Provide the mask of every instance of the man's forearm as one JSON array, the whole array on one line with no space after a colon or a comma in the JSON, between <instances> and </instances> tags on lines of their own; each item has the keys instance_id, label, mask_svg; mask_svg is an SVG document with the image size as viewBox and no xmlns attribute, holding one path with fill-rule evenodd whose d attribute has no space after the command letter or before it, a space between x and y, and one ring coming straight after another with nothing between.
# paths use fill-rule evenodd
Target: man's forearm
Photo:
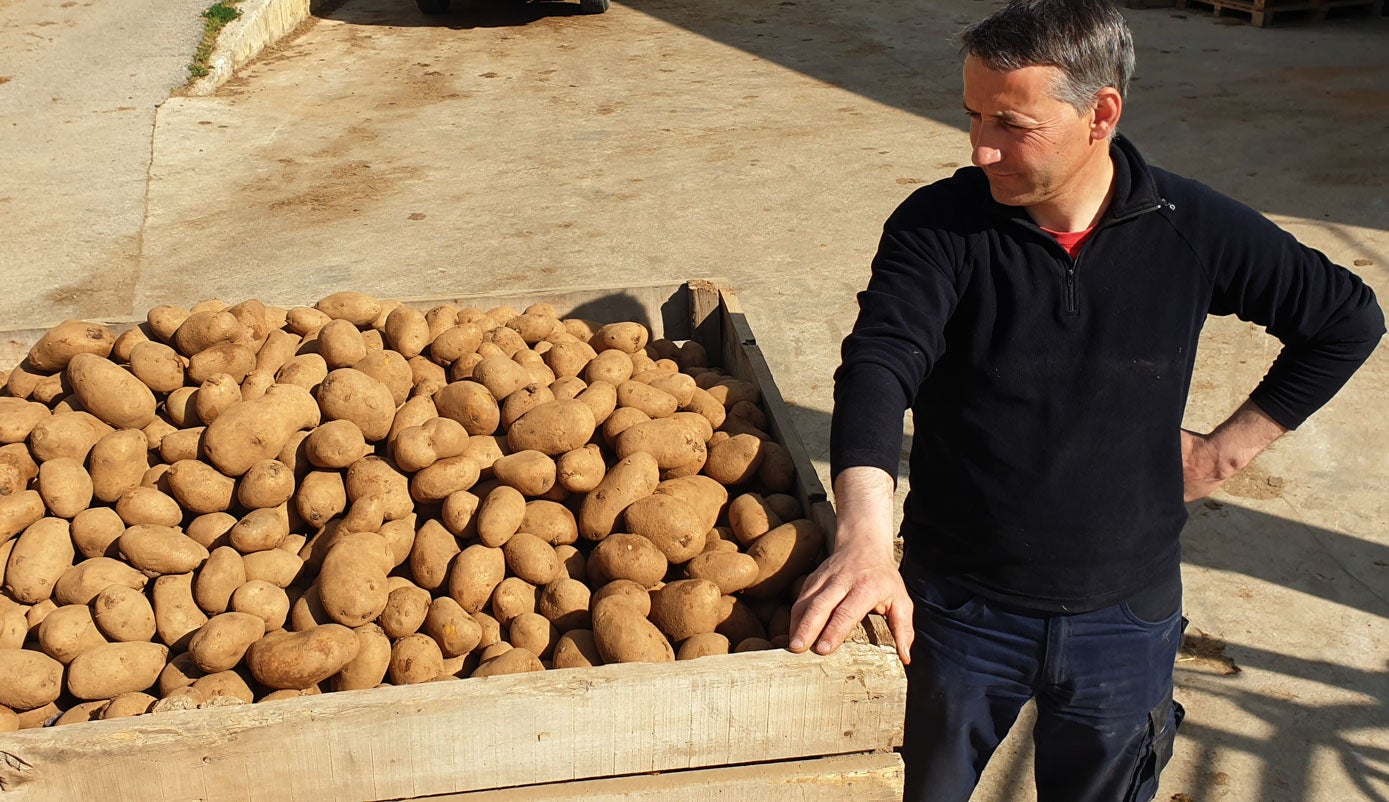
<instances>
[{"instance_id":1,"label":"man's forearm","mask_svg":"<svg viewBox=\"0 0 1389 802\"><path fill-rule=\"evenodd\" d=\"M1208 439L1217 456L1217 474L1221 480L1227 479L1247 466L1260 453L1288 430L1275 421L1251 400L1247 400L1229 418L1209 434Z\"/></svg>"},{"instance_id":2,"label":"man's forearm","mask_svg":"<svg viewBox=\"0 0 1389 802\"><path fill-rule=\"evenodd\" d=\"M833 482L838 521L835 540L835 551L849 549L882 552L890 559L893 553L893 519L895 482L892 476L880 468L869 466L857 466L845 469L838 474Z\"/></svg>"}]
</instances>

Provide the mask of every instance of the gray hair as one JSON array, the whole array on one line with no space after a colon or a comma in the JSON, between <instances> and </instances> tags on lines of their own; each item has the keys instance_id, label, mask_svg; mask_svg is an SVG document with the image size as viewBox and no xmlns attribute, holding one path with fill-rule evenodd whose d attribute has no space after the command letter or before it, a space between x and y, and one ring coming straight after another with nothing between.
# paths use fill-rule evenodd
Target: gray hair
<instances>
[{"instance_id":1,"label":"gray hair","mask_svg":"<svg viewBox=\"0 0 1389 802\"><path fill-rule=\"evenodd\" d=\"M1112 86L1124 98L1135 66L1134 44L1127 23L1110 0L1012 0L992 15L964 30L959 36L963 53L976 57L992 70L1009 71L1031 66L1055 66L1062 75L1052 87L1052 96L1084 113L1091 109L1101 89Z\"/></svg>"}]
</instances>

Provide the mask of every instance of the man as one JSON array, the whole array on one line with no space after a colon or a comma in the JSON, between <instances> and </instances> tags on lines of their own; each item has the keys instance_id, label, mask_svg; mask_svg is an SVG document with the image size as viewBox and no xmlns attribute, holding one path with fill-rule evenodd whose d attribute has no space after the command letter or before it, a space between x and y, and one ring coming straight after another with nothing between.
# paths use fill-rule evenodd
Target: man
<instances>
[{"instance_id":1,"label":"man","mask_svg":"<svg viewBox=\"0 0 1389 802\"><path fill-rule=\"evenodd\" d=\"M1151 800L1182 713L1171 697L1173 663L1182 629L1179 533L1187 519L1184 501L1204 497L1329 399L1369 355L1385 329L1373 295L1357 277L1299 243L1257 213L1193 181L1151 167L1117 130L1134 61L1131 37L1123 18L1106 0L1016 0L964 32L964 99L975 166L915 192L888 220L836 378L831 454L839 521L835 552L807 581L793 612L792 650L832 651L870 609L886 614L909 675L904 743L907 800L967 800L989 758L1028 698L1037 700L1035 781L1041 801ZM1208 314L1233 314L1264 325L1285 347L1249 400L1209 435L1180 429L1200 329ZM900 572L893 561L893 492L906 408L915 420Z\"/></svg>"}]
</instances>

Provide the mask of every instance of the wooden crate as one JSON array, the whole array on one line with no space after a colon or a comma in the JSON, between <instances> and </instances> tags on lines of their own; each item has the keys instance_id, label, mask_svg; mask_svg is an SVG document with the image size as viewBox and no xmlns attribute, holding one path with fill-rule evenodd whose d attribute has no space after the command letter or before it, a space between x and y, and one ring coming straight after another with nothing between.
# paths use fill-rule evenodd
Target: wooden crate
<instances>
[{"instance_id":1,"label":"wooden crate","mask_svg":"<svg viewBox=\"0 0 1389 802\"><path fill-rule=\"evenodd\" d=\"M335 693L253 705L186 711L0 735L0 800L24 802L94 799L163 802L178 800L373 800L436 797L453 800L804 800L900 798L902 763L892 749L901 743L905 695L905 674L881 622L874 620L833 656L795 655L782 651L746 653L668 664L628 664ZM808 514L833 534L834 514L736 296L718 280L619 288L585 288L409 300L422 309L447 301L480 307L552 302L561 312L595 320L638 320L652 327L654 336L698 340L734 375L760 386L771 433L788 448L797 469L796 493ZM15 365L44 331L34 328L0 335L0 365ZM139 321L105 321L118 331Z\"/></svg>"}]
</instances>

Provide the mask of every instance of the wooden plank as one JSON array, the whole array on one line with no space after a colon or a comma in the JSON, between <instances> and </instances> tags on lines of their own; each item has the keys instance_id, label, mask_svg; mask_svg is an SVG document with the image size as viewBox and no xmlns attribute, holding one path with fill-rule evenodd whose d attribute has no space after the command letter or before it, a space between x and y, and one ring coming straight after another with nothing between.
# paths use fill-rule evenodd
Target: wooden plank
<instances>
[{"instance_id":1,"label":"wooden plank","mask_svg":"<svg viewBox=\"0 0 1389 802\"><path fill-rule=\"evenodd\" d=\"M724 347L721 324L721 293L728 289L727 282L721 279L709 280L692 280L687 283L690 309L690 320L691 332L689 338L697 341L705 347L711 358L717 358L723 353Z\"/></svg>"},{"instance_id":2,"label":"wooden plank","mask_svg":"<svg viewBox=\"0 0 1389 802\"><path fill-rule=\"evenodd\" d=\"M0 735L0 797L7 802L88 799L140 802L307 799L362 800L395 799L572 780L891 749L901 742L906 677L894 653L878 647L850 644L829 657L773 651L710 657L672 664L630 664L337 693L255 705L171 713Z\"/></svg>"},{"instance_id":3,"label":"wooden plank","mask_svg":"<svg viewBox=\"0 0 1389 802\"><path fill-rule=\"evenodd\" d=\"M596 780L431 797L421 802L744 802L753 798L761 802L815 802L852 799L856 802L896 802L902 798L903 762L896 752L834 756L802 761L791 761Z\"/></svg>"},{"instance_id":4,"label":"wooden plank","mask_svg":"<svg viewBox=\"0 0 1389 802\"><path fill-rule=\"evenodd\" d=\"M762 394L763 409L768 419L768 433L786 447L794 464L797 477L797 493L805 510L812 511L817 503L827 501L827 495L807 451L796 432L789 409L777 386L771 371L758 345L736 295L728 290L721 292L723 340L723 368L738 378L757 384Z\"/></svg>"}]
</instances>

